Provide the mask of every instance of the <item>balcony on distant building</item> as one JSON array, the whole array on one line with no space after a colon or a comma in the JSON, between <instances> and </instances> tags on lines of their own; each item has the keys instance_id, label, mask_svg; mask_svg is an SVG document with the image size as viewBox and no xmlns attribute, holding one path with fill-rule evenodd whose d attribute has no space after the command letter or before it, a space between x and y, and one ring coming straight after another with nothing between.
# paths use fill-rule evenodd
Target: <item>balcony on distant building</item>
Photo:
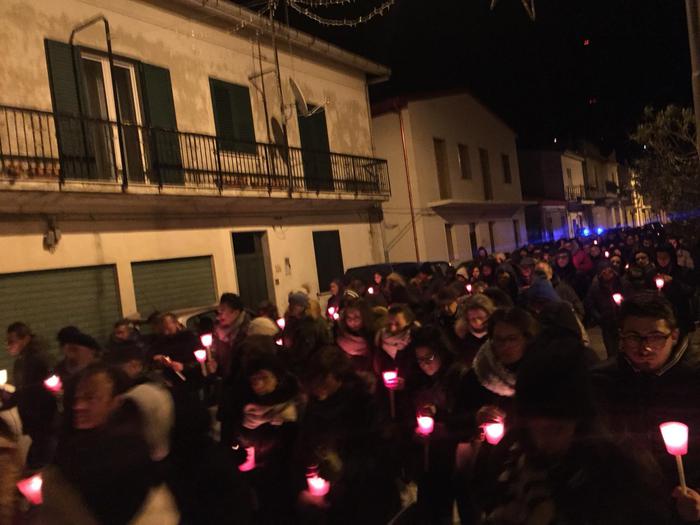
<instances>
[{"instance_id":1,"label":"balcony on distant building","mask_svg":"<svg viewBox=\"0 0 700 525\"><path fill-rule=\"evenodd\" d=\"M323 151L316 151L279 144L238 142L211 135L143 126L84 117L67 116L31 109L0 106L0 180L49 182L57 182L59 186L72 182L101 183L121 191L131 187L175 188L185 191L207 190L224 194L229 188L244 193L248 191L287 192L290 196L297 193L376 200L385 200L390 194L387 160Z\"/></svg>"}]
</instances>

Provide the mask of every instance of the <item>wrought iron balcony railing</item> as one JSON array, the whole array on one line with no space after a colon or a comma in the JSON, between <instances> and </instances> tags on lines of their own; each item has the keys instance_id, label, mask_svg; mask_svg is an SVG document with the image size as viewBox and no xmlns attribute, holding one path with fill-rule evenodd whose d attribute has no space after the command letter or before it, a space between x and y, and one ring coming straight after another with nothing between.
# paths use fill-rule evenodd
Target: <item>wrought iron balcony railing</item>
<instances>
[{"instance_id":1,"label":"wrought iron balcony railing","mask_svg":"<svg viewBox=\"0 0 700 525\"><path fill-rule=\"evenodd\" d=\"M585 190L583 185L577 185L573 186L565 186L567 201L574 201L585 198Z\"/></svg>"},{"instance_id":2,"label":"wrought iron balcony railing","mask_svg":"<svg viewBox=\"0 0 700 525\"><path fill-rule=\"evenodd\" d=\"M297 192L327 192L374 196L388 196L390 192L387 161L379 159L263 143L245 143L210 135L147 127L126 123L119 126L114 122L100 119L57 115L50 112L5 106L0 106L0 177L66 181L103 181L119 183L125 187L131 184L217 189L221 191L229 188Z\"/></svg>"}]
</instances>

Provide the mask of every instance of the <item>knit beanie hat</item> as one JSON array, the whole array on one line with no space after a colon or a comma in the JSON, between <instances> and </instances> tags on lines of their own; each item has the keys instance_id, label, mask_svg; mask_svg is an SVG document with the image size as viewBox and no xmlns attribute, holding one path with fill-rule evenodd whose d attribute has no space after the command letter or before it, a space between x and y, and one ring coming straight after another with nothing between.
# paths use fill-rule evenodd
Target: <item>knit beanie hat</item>
<instances>
[{"instance_id":1,"label":"knit beanie hat","mask_svg":"<svg viewBox=\"0 0 700 525\"><path fill-rule=\"evenodd\" d=\"M248 336L257 335L262 335L274 337L279 333L279 329L275 322L267 317L262 316L254 319L249 323L247 333Z\"/></svg>"},{"instance_id":2,"label":"knit beanie hat","mask_svg":"<svg viewBox=\"0 0 700 525\"><path fill-rule=\"evenodd\" d=\"M290 306L302 306L306 309L309 305L309 296L302 292L294 292L289 295L288 301Z\"/></svg>"},{"instance_id":3,"label":"knit beanie hat","mask_svg":"<svg viewBox=\"0 0 700 525\"><path fill-rule=\"evenodd\" d=\"M545 278L537 277L534 280L531 286L527 289L526 294L528 300L540 302L559 302L561 300L550 281Z\"/></svg>"}]
</instances>

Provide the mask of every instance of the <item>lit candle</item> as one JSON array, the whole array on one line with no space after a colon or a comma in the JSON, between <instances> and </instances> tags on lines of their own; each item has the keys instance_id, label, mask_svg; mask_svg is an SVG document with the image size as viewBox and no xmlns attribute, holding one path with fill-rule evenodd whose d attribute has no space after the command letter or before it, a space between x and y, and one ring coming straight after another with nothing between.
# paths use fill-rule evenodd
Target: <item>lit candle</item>
<instances>
[{"instance_id":1,"label":"lit candle","mask_svg":"<svg viewBox=\"0 0 700 525\"><path fill-rule=\"evenodd\" d=\"M687 493L682 457L683 455L687 454L688 448L688 426L679 422L667 422L660 425L660 430L668 453L675 456L680 483L683 494Z\"/></svg>"},{"instance_id":2,"label":"lit candle","mask_svg":"<svg viewBox=\"0 0 700 525\"><path fill-rule=\"evenodd\" d=\"M276 323L280 329L280 330L284 330L285 329L286 321L284 317L280 317L282 318L277 319Z\"/></svg>"},{"instance_id":3,"label":"lit candle","mask_svg":"<svg viewBox=\"0 0 700 525\"><path fill-rule=\"evenodd\" d=\"M316 474L317 473L312 474L307 476L307 483L310 494L321 497L327 495L330 489L330 483Z\"/></svg>"},{"instance_id":4,"label":"lit candle","mask_svg":"<svg viewBox=\"0 0 700 525\"><path fill-rule=\"evenodd\" d=\"M203 376L207 376L208 374L206 364L207 358L207 354L206 350L202 349L194 350L195 359L200 363Z\"/></svg>"},{"instance_id":5,"label":"lit candle","mask_svg":"<svg viewBox=\"0 0 700 525\"><path fill-rule=\"evenodd\" d=\"M333 314L333 319L334 321L338 321L340 318L340 314L337 312Z\"/></svg>"},{"instance_id":6,"label":"lit candle","mask_svg":"<svg viewBox=\"0 0 700 525\"><path fill-rule=\"evenodd\" d=\"M434 427L434 419L429 416L417 416L417 431L420 435L424 436L428 436L433 433Z\"/></svg>"},{"instance_id":7,"label":"lit candle","mask_svg":"<svg viewBox=\"0 0 700 525\"><path fill-rule=\"evenodd\" d=\"M467 284L466 286L466 290L468 293L472 293L472 289L473 290L472 284Z\"/></svg>"},{"instance_id":8,"label":"lit candle","mask_svg":"<svg viewBox=\"0 0 700 525\"><path fill-rule=\"evenodd\" d=\"M1 371L0 369L0 386L5 385L7 382L8 378L8 374L6 369L2 369Z\"/></svg>"},{"instance_id":9,"label":"lit candle","mask_svg":"<svg viewBox=\"0 0 700 525\"><path fill-rule=\"evenodd\" d=\"M598 239L594 240L594 245L598 245L598 240L596 240Z\"/></svg>"},{"instance_id":10,"label":"lit candle","mask_svg":"<svg viewBox=\"0 0 700 525\"><path fill-rule=\"evenodd\" d=\"M333 318L336 312L336 308L332 306L327 309L328 315L331 318Z\"/></svg>"},{"instance_id":11,"label":"lit candle","mask_svg":"<svg viewBox=\"0 0 700 525\"><path fill-rule=\"evenodd\" d=\"M621 305L624 299L624 297L619 293L614 293L612 296L612 298L616 305L619 306Z\"/></svg>"},{"instance_id":12,"label":"lit candle","mask_svg":"<svg viewBox=\"0 0 700 525\"><path fill-rule=\"evenodd\" d=\"M62 382L59 376L54 374L48 378L44 382L44 387L48 390L53 393L59 393L62 389Z\"/></svg>"},{"instance_id":13,"label":"lit candle","mask_svg":"<svg viewBox=\"0 0 700 525\"><path fill-rule=\"evenodd\" d=\"M383 380L385 387L389 390L390 406L390 414L392 419L396 418L395 417L395 397L394 390L398 385L398 370L389 370L382 373Z\"/></svg>"},{"instance_id":14,"label":"lit candle","mask_svg":"<svg viewBox=\"0 0 700 525\"><path fill-rule=\"evenodd\" d=\"M210 348L213 342L213 335L210 333L205 333L200 336L200 340L203 346L208 348L209 346Z\"/></svg>"},{"instance_id":15,"label":"lit candle","mask_svg":"<svg viewBox=\"0 0 700 525\"><path fill-rule=\"evenodd\" d=\"M374 294L375 292L374 287L369 287L367 291L368 291L369 294Z\"/></svg>"},{"instance_id":16,"label":"lit candle","mask_svg":"<svg viewBox=\"0 0 700 525\"><path fill-rule=\"evenodd\" d=\"M663 277L659 276L658 275L655 279L655 284L659 292L662 290L665 284L665 281Z\"/></svg>"},{"instance_id":17,"label":"lit candle","mask_svg":"<svg viewBox=\"0 0 700 525\"><path fill-rule=\"evenodd\" d=\"M278 338L276 341L276 345L280 346L281 348L284 344L284 342L282 338Z\"/></svg>"},{"instance_id":18,"label":"lit candle","mask_svg":"<svg viewBox=\"0 0 700 525\"><path fill-rule=\"evenodd\" d=\"M239 471L243 472L247 472L252 470L256 467L255 458L255 448L251 446L245 448L247 455L245 462L238 466Z\"/></svg>"},{"instance_id":19,"label":"lit candle","mask_svg":"<svg viewBox=\"0 0 700 525\"><path fill-rule=\"evenodd\" d=\"M43 503L42 492L43 481L40 473L20 481L16 485L18 489L29 502L34 505L39 505Z\"/></svg>"},{"instance_id":20,"label":"lit candle","mask_svg":"<svg viewBox=\"0 0 700 525\"><path fill-rule=\"evenodd\" d=\"M496 445L500 442L503 437L505 432L505 428L503 422L492 422L484 425L483 428L486 441L490 444Z\"/></svg>"},{"instance_id":21,"label":"lit candle","mask_svg":"<svg viewBox=\"0 0 700 525\"><path fill-rule=\"evenodd\" d=\"M605 258L609 258L610 257L610 253L609 251L605 251Z\"/></svg>"}]
</instances>

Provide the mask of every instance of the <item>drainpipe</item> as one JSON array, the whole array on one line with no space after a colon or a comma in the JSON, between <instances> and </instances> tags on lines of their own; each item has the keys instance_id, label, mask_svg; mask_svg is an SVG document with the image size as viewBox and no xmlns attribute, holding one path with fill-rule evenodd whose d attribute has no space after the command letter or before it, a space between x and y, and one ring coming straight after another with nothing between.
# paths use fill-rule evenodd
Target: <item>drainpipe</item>
<instances>
[{"instance_id":1,"label":"drainpipe","mask_svg":"<svg viewBox=\"0 0 700 525\"><path fill-rule=\"evenodd\" d=\"M402 115L402 111L397 102L394 109L398 113L400 129L402 144L407 188L413 235L416 261L419 262L420 260L418 240L413 200L409 170L407 146L406 142L404 126Z\"/></svg>"}]
</instances>

